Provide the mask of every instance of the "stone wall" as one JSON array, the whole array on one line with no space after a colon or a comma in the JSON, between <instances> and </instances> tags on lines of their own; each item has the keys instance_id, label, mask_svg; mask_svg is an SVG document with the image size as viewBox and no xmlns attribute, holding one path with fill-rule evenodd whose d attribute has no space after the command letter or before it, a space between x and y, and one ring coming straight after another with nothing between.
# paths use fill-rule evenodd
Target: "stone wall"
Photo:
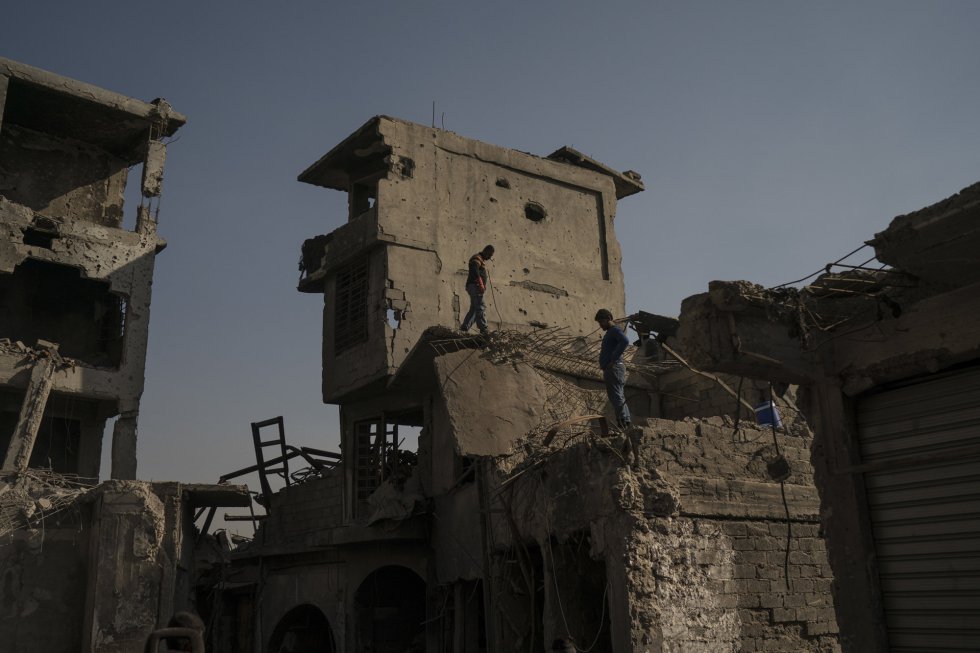
<instances>
[{"instance_id":1,"label":"stone wall","mask_svg":"<svg viewBox=\"0 0 980 653\"><path fill-rule=\"evenodd\" d=\"M639 455L631 461L625 451L626 439L583 440L529 459L516 467L514 487L501 494L500 510L512 512L513 526L503 518L494 519L493 538L499 548L496 560L504 562L514 546L547 552L559 543L586 536L593 558L604 561L612 632L601 650L633 652L723 650L799 652L839 650L833 594L833 578L819 524L819 501L808 456L812 435L799 424L777 434L780 450L790 463L791 475L782 485L768 476L767 464L775 455L771 431L748 424L737 432L721 418L677 420L649 420L633 438ZM561 580L568 590L544 595L540 632L547 638L569 634L587 643L597 632L576 632L580 624L563 613L562 605L601 602L600 595L577 596L575 586ZM542 566L544 587L550 588L557 580L547 562Z\"/></svg>"},{"instance_id":2,"label":"stone wall","mask_svg":"<svg viewBox=\"0 0 980 653\"><path fill-rule=\"evenodd\" d=\"M260 527L254 541L265 544L285 543L298 546L307 538L323 530L341 525L343 521L343 475L339 468L318 478L312 478L302 483L292 485L273 494L270 516L263 520Z\"/></svg>"}]
</instances>

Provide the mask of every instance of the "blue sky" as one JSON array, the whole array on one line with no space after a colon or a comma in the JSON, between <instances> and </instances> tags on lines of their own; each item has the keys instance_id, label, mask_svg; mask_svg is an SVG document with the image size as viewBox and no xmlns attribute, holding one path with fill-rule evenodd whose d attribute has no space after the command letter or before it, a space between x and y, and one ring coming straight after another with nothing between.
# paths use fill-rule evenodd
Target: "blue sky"
<instances>
[{"instance_id":1,"label":"blue sky","mask_svg":"<svg viewBox=\"0 0 980 653\"><path fill-rule=\"evenodd\" d=\"M290 442L328 448L337 446L337 410L320 402L321 298L296 292L298 249L305 238L337 228L347 215L344 195L296 182L296 174L369 118L382 113L428 124L435 99L438 124L469 137L543 155L566 143L617 169L640 171L648 190L621 202L615 227L623 249L628 308L676 315L683 297L705 290L711 279L749 279L769 286L801 277L859 246L896 216L937 201L980 179L980 38L980 3L971 0L634 2L192 2L37 2L12 3L0 25L0 55L139 98L165 97L190 119L169 151L160 228L170 247L158 258L140 436L140 477L205 482L253 462L248 422L283 414Z\"/></svg>"}]
</instances>

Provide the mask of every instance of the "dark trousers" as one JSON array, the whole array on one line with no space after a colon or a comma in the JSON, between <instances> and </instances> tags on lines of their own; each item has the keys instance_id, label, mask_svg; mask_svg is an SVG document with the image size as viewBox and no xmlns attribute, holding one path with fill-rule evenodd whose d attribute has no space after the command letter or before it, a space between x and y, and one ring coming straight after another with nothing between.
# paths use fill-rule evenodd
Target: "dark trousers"
<instances>
[{"instance_id":1,"label":"dark trousers","mask_svg":"<svg viewBox=\"0 0 980 653\"><path fill-rule=\"evenodd\" d=\"M614 408L619 426L625 426L631 424L631 419L624 392L626 372L625 365L621 360L606 367L603 374L608 397Z\"/></svg>"},{"instance_id":2,"label":"dark trousers","mask_svg":"<svg viewBox=\"0 0 980 653\"><path fill-rule=\"evenodd\" d=\"M485 315L486 307L483 294L475 284L467 284L466 289L470 297L470 307L460 327L462 331L468 331L475 319L479 331L485 335L488 331L488 326Z\"/></svg>"}]
</instances>

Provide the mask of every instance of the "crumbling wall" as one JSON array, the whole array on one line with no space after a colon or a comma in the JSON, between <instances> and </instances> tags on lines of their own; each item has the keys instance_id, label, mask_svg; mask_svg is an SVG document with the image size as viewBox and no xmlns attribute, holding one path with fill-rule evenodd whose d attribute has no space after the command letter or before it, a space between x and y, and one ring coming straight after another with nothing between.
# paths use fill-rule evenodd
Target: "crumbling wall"
<instances>
[{"instance_id":1,"label":"crumbling wall","mask_svg":"<svg viewBox=\"0 0 980 653\"><path fill-rule=\"evenodd\" d=\"M343 504L344 491L342 470L338 468L324 474L284 488L272 495L269 516L262 520L254 541L264 545L287 544L291 546L300 546L314 543L310 540L319 532L343 524Z\"/></svg>"},{"instance_id":2,"label":"crumbling wall","mask_svg":"<svg viewBox=\"0 0 980 653\"><path fill-rule=\"evenodd\" d=\"M59 486L38 486L39 480L30 481L29 476L15 483L8 478L0 511L2 525L12 525L11 514L29 509L33 517L3 534L0 546L0 638L12 650L127 652L140 649L150 631L165 624L175 609L189 608L190 549L185 543L181 485L176 483L108 482L93 488L70 492ZM14 499L22 493L25 498L19 502Z\"/></svg>"},{"instance_id":3,"label":"crumbling wall","mask_svg":"<svg viewBox=\"0 0 980 653\"><path fill-rule=\"evenodd\" d=\"M129 167L126 162L89 144L53 136L11 124L5 124L0 132L0 159L5 163L0 169L0 194L47 217L74 220L85 220L110 227L120 227L123 216L123 195Z\"/></svg>"},{"instance_id":4,"label":"crumbling wall","mask_svg":"<svg viewBox=\"0 0 980 653\"><path fill-rule=\"evenodd\" d=\"M156 235L156 198L160 196L165 149L161 139L174 133L186 120L160 98L148 104L0 57L0 339L33 347L39 338L61 346L61 354L74 361L55 374L54 391L99 402L99 420L119 414L113 434L112 477L133 479L136 474L136 424L142 390L154 258L167 244ZM0 347L0 386L24 388L32 362L14 347ZM129 167L144 163L141 204L136 210L134 230L122 230L124 193ZM85 460L86 473L97 456Z\"/></svg>"},{"instance_id":5,"label":"crumbling wall","mask_svg":"<svg viewBox=\"0 0 980 653\"><path fill-rule=\"evenodd\" d=\"M496 541L505 551L526 538L543 550L584 530L591 533L593 554L606 560L609 609L626 618L612 621L612 645L616 651L744 650L797 652L838 650L831 586L833 579L818 525L819 503L808 461L810 435L804 430L778 434L782 452L791 462L792 476L782 486L768 477L765 462L772 454L771 433L751 425L735 435L722 419L681 421L650 420L636 439L639 454L635 463L626 465L621 452L626 440L583 442L545 454L512 483L517 487L502 491L504 509L510 509L515 519L511 526L498 517L493 524ZM566 621L575 630L575 619L562 618L556 601L544 607L545 637L560 635ZM593 594L582 600L597 604L602 598ZM544 585L554 583L546 564ZM590 633L571 632L580 643Z\"/></svg>"}]
</instances>

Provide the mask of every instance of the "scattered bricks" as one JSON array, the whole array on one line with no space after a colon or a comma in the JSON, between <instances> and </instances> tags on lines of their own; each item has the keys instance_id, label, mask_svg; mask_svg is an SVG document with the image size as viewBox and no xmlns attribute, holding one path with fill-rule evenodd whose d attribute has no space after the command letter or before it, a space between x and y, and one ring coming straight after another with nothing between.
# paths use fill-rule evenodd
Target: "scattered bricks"
<instances>
[{"instance_id":1,"label":"scattered bricks","mask_svg":"<svg viewBox=\"0 0 980 653\"><path fill-rule=\"evenodd\" d=\"M797 609L791 608L774 608L772 614L773 622L777 623L795 621L797 620Z\"/></svg>"}]
</instances>

